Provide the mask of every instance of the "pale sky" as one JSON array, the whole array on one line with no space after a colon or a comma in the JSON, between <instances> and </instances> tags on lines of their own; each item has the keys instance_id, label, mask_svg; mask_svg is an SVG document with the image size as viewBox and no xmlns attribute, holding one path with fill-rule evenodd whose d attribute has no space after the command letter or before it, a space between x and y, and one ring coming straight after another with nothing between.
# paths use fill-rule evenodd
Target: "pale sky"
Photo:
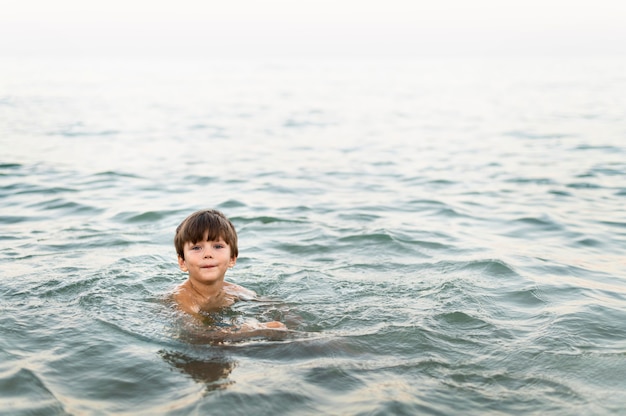
<instances>
[{"instance_id":1,"label":"pale sky","mask_svg":"<svg viewBox=\"0 0 626 416\"><path fill-rule=\"evenodd\" d=\"M0 0L0 56L180 56L203 57L217 56L234 57L403 57L436 56L615 55L626 56L626 1L622 0L363 0L150 0Z\"/></svg>"}]
</instances>

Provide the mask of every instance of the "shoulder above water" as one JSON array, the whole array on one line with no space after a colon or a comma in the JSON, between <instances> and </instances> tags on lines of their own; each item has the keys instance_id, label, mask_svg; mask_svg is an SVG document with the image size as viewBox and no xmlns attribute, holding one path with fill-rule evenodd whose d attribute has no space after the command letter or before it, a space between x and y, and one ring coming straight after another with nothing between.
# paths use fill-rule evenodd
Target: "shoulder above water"
<instances>
[{"instance_id":1,"label":"shoulder above water","mask_svg":"<svg viewBox=\"0 0 626 416\"><path fill-rule=\"evenodd\" d=\"M228 282L224 282L223 291L228 295L232 296L238 300L248 301L257 299L257 295L253 290L247 289L242 286L232 283Z\"/></svg>"}]
</instances>

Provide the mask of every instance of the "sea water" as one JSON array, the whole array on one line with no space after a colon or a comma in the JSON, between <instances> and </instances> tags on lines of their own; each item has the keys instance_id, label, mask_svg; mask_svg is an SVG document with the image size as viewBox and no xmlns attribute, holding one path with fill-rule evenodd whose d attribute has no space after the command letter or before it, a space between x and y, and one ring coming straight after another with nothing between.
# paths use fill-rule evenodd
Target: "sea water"
<instances>
[{"instance_id":1,"label":"sea water","mask_svg":"<svg viewBox=\"0 0 626 416\"><path fill-rule=\"evenodd\" d=\"M617 59L490 59L215 61L171 60L92 60L87 59L3 60L0 66L0 415L168 414L341 415L625 414L626 402L626 61ZM240 258L226 279L256 291L263 301L238 303L217 319L282 320L291 328L288 336L219 343L204 337L209 325L187 328L163 298L186 277L177 267L172 241L175 228L191 211L216 207L231 218L239 233Z\"/></svg>"}]
</instances>

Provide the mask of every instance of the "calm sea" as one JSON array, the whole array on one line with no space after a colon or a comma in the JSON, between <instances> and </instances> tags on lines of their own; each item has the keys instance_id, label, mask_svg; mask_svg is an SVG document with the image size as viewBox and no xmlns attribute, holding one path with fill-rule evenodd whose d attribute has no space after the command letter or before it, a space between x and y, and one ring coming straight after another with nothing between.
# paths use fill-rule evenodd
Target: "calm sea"
<instances>
[{"instance_id":1,"label":"calm sea","mask_svg":"<svg viewBox=\"0 0 626 416\"><path fill-rule=\"evenodd\" d=\"M0 64L0 415L229 415L393 415L626 414L626 60L598 59L429 59L409 61L311 61L3 60ZM260 293L264 302L240 302L219 319L283 320L293 330L286 339L253 339L216 345L202 336L209 328L183 326L162 298L186 277L178 270L172 240L175 227L185 216L200 208L218 208L228 215L240 232L240 259L226 278Z\"/></svg>"}]
</instances>

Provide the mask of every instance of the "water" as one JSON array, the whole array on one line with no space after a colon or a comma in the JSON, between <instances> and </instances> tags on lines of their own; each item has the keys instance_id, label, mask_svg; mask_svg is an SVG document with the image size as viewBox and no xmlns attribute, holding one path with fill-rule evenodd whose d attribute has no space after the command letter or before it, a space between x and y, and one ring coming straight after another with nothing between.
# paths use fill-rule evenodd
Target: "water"
<instances>
[{"instance_id":1,"label":"water","mask_svg":"<svg viewBox=\"0 0 626 416\"><path fill-rule=\"evenodd\" d=\"M623 414L626 410L626 161L626 60L560 60L272 61L106 61L69 59L53 61L3 60L0 70L0 415L53 414L290 414ZM240 234L240 259L227 278L262 294L268 301L238 303L228 314L244 319L283 320L294 332L286 339L257 339L219 344L206 341L202 327L185 328L162 300L185 277L177 268L172 240L175 227L189 212L208 207L218 208L231 217Z\"/></svg>"}]
</instances>

